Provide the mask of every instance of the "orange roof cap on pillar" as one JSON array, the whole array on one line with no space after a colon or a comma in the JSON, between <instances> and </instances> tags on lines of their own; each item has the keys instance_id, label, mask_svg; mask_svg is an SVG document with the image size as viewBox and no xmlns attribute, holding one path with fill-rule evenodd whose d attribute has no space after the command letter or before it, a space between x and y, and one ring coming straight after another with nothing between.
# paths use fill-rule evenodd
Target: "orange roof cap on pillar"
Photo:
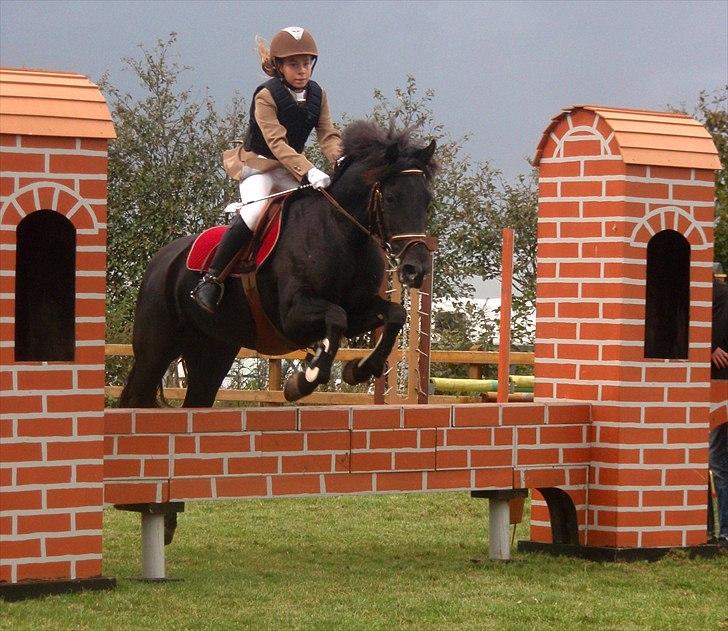
<instances>
[{"instance_id":1,"label":"orange roof cap on pillar","mask_svg":"<svg viewBox=\"0 0 728 631\"><path fill-rule=\"evenodd\" d=\"M11 134L112 139L116 136L110 113L105 100L98 86L82 75L76 73L12 68L0 68L0 133Z\"/></svg>"},{"instance_id":2,"label":"orange roof cap on pillar","mask_svg":"<svg viewBox=\"0 0 728 631\"><path fill-rule=\"evenodd\" d=\"M564 117L579 110L584 110L593 112L601 117L613 131L624 163L634 164L718 170L722 168L712 137L703 125L687 114L610 107L595 105L575 105L565 109L554 117L544 132L534 155L534 165L538 166L542 157L543 150L551 132Z\"/></svg>"}]
</instances>

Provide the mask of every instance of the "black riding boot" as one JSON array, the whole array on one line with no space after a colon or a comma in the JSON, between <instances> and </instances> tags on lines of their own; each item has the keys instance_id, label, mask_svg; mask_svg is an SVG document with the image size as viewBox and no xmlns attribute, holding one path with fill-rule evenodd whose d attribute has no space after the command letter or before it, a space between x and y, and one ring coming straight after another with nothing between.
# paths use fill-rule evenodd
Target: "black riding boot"
<instances>
[{"instance_id":1,"label":"black riding boot","mask_svg":"<svg viewBox=\"0 0 728 631\"><path fill-rule=\"evenodd\" d=\"M199 306L210 313L214 313L222 298L224 291L224 278L219 278L220 273L225 270L236 254L248 244L253 234L240 216L236 214L222 238L207 272L191 292L191 296Z\"/></svg>"}]
</instances>

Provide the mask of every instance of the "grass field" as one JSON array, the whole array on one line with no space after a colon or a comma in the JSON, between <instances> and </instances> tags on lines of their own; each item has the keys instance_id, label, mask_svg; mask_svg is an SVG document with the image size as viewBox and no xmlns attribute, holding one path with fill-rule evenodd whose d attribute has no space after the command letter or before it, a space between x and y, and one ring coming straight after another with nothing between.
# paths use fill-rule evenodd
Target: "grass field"
<instances>
[{"instance_id":1,"label":"grass field","mask_svg":"<svg viewBox=\"0 0 728 631\"><path fill-rule=\"evenodd\" d=\"M140 572L139 515L107 510L105 528L105 574L118 579L116 591L93 592L12 603L0 603L0 629L540 629L728 629L728 556L692 560L676 553L657 562L615 563L609 564L515 552L511 562L490 562L487 553L487 502L461 493L203 503L188 503L173 544L167 548L167 572L182 581L151 585L133 580ZM525 524L519 526L516 538L528 538Z\"/></svg>"}]
</instances>

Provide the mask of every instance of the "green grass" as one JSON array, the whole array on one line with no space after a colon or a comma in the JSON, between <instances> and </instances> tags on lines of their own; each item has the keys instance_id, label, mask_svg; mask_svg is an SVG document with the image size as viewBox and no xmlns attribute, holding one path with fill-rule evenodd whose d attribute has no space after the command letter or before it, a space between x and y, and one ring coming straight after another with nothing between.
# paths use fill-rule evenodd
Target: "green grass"
<instances>
[{"instance_id":1,"label":"green grass","mask_svg":"<svg viewBox=\"0 0 728 631\"><path fill-rule=\"evenodd\" d=\"M600 563L528 553L514 553L512 562L490 562L487 551L487 501L471 499L466 493L203 503L189 503L181 515L175 542L167 548L167 573L183 581L149 585L133 580L140 572L139 515L110 510L105 514L105 575L118 578L116 591L90 592L0 605L0 629L548 629L728 629L728 557L691 560L679 553L654 563ZM527 538L526 524L519 526L516 539Z\"/></svg>"}]
</instances>

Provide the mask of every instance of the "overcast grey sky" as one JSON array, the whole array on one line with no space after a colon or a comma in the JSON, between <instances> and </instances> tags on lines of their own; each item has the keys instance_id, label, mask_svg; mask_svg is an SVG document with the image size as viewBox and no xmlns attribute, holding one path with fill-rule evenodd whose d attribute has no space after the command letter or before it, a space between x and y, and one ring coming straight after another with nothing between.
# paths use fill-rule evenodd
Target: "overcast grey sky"
<instances>
[{"instance_id":1,"label":"overcast grey sky","mask_svg":"<svg viewBox=\"0 0 728 631\"><path fill-rule=\"evenodd\" d=\"M118 88L133 89L132 78L120 59L138 54L138 43L150 47L173 31L178 33L179 62L193 67L186 80L201 92L207 85L220 110L225 109L236 88L246 99L263 79L253 41L257 33L269 40L280 27L303 25L315 33L321 56L314 76L329 92L335 119L345 112L354 118L371 112L375 88L390 96L396 86L404 86L408 74L414 75L421 90L434 89L436 118L454 139L471 133L466 150L477 161L488 161L510 177L529 170L525 158L531 156L545 126L562 107L579 103L659 109L684 103L691 110L701 89L715 90L728 81L728 1L699 2L619 2L347 1L323 2L109 1L0 0L0 65L78 71L96 81L107 69Z\"/></svg>"}]
</instances>

